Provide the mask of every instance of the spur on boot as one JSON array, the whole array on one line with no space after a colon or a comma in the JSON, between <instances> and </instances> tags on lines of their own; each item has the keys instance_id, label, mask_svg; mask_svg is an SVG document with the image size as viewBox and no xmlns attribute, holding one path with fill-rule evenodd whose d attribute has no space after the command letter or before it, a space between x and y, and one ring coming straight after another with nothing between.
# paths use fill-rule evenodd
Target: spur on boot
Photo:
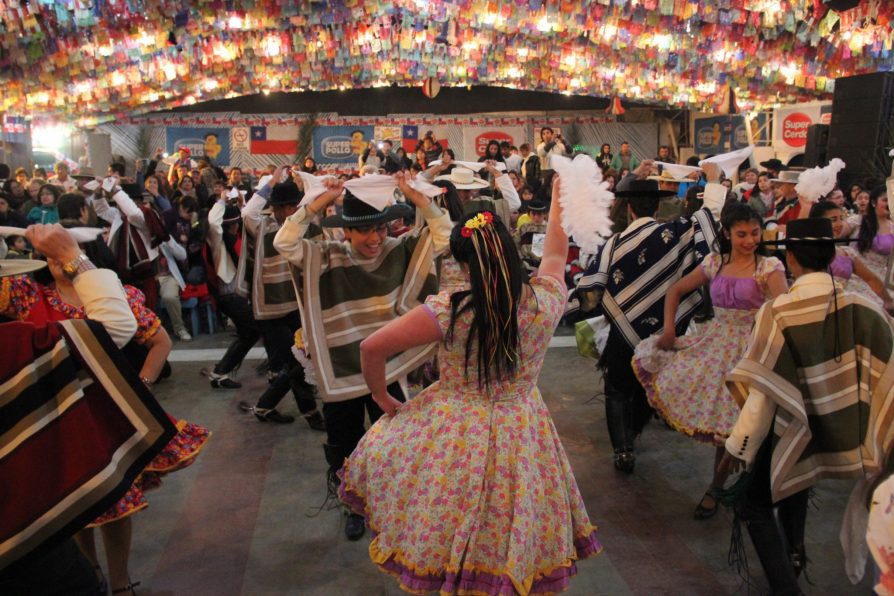
<instances>
[{"instance_id":1,"label":"spur on boot","mask_svg":"<svg viewBox=\"0 0 894 596\"><path fill-rule=\"evenodd\" d=\"M617 470L627 473L632 473L634 470L636 457L634 452L630 449L625 451L617 451L614 455L614 465Z\"/></svg>"},{"instance_id":2,"label":"spur on boot","mask_svg":"<svg viewBox=\"0 0 894 596\"><path fill-rule=\"evenodd\" d=\"M238 389L242 387L242 384L230 378L228 374L224 374L222 375L211 372L209 376L211 387L217 389Z\"/></svg>"}]
</instances>

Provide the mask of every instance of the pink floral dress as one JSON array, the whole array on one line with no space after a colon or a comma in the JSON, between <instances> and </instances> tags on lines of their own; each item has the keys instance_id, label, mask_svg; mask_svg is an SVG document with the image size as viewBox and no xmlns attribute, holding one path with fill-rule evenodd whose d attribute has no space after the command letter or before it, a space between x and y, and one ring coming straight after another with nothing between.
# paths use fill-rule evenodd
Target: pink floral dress
<instances>
[{"instance_id":1,"label":"pink floral dress","mask_svg":"<svg viewBox=\"0 0 894 596\"><path fill-rule=\"evenodd\" d=\"M575 560L597 554L601 549L562 445L536 383L550 339L564 309L567 289L555 279L543 277L531 280L533 294L518 311L522 358L515 378L493 388L490 396L478 388L476 354L471 355L467 379L464 373L464 350L472 313L464 313L456 323L453 341L439 347L440 380L409 401L394 418L383 417L369 430L344 466L341 499L363 516L375 534L369 554L381 570L396 577L403 589L415 593L439 591L443 594L537 594L563 591L576 571ZM450 321L450 294L443 292L425 301L445 337Z\"/></svg>"},{"instance_id":2,"label":"pink floral dress","mask_svg":"<svg viewBox=\"0 0 894 596\"><path fill-rule=\"evenodd\" d=\"M725 377L740 361L748 344L756 311L770 296L767 284L768 276L775 271L785 272L782 263L775 257L760 258L752 278L740 278L718 275L722 265L721 255L712 252L700 265L709 279L714 316L701 333L679 337L672 351L659 350L656 344L658 336L647 338L637 346L632 363L635 372L646 392L649 402L673 429L705 442L714 442L716 436L729 436L741 410L726 389Z\"/></svg>"}]
</instances>

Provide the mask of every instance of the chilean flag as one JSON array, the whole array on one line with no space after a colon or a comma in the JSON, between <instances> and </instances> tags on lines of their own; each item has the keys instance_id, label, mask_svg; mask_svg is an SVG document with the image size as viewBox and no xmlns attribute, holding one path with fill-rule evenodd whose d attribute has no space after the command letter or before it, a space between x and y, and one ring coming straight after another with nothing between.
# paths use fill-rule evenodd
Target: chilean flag
<instances>
[{"instance_id":1,"label":"chilean flag","mask_svg":"<svg viewBox=\"0 0 894 596\"><path fill-rule=\"evenodd\" d=\"M402 135L401 144L407 154L411 155L414 153L419 140L418 130L418 126L412 125L402 125Z\"/></svg>"},{"instance_id":2,"label":"chilean flag","mask_svg":"<svg viewBox=\"0 0 894 596\"><path fill-rule=\"evenodd\" d=\"M277 126L252 126L250 129L250 154L289 155L296 155L298 150L297 135L296 127Z\"/></svg>"}]
</instances>

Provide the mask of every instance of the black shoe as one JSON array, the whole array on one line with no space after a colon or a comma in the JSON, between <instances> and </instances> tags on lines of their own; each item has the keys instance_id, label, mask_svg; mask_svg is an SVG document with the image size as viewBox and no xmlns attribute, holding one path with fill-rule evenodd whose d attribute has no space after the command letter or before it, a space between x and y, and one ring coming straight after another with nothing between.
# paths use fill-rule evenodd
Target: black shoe
<instances>
[{"instance_id":1,"label":"black shoe","mask_svg":"<svg viewBox=\"0 0 894 596\"><path fill-rule=\"evenodd\" d=\"M252 406L244 401L240 401L238 405L241 411L253 413L258 420L262 422L271 422L283 424L294 422L294 417L287 415L280 414L276 409L265 409Z\"/></svg>"},{"instance_id":2,"label":"black shoe","mask_svg":"<svg viewBox=\"0 0 894 596\"><path fill-rule=\"evenodd\" d=\"M625 451L623 452L616 452L614 456L614 465L617 470L630 474L634 471L636 457L633 451Z\"/></svg>"},{"instance_id":3,"label":"black shoe","mask_svg":"<svg viewBox=\"0 0 894 596\"><path fill-rule=\"evenodd\" d=\"M320 412L315 410L313 413L304 416L307 422L311 429L319 431L326 431L325 421Z\"/></svg>"},{"instance_id":4,"label":"black shoe","mask_svg":"<svg viewBox=\"0 0 894 596\"><path fill-rule=\"evenodd\" d=\"M227 375L215 375L213 372L210 376L210 383L212 388L219 389L238 389L242 387L242 384L232 379Z\"/></svg>"},{"instance_id":5,"label":"black shoe","mask_svg":"<svg viewBox=\"0 0 894 596\"><path fill-rule=\"evenodd\" d=\"M351 513L347 517L345 528L345 535L349 540L354 541L358 540L363 537L365 530L365 521L363 517L357 514Z\"/></svg>"}]
</instances>

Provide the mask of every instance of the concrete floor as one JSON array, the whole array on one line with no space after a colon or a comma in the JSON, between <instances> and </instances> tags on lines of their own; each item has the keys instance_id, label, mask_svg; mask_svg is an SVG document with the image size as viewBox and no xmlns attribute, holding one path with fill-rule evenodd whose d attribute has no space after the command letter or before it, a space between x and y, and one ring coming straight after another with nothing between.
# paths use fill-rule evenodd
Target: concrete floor
<instances>
[{"instance_id":1,"label":"concrete floor","mask_svg":"<svg viewBox=\"0 0 894 596\"><path fill-rule=\"evenodd\" d=\"M242 391L212 390L199 372L214 355L206 350L225 347L229 339L226 331L175 345L175 357L191 361L174 363L174 377L156 386L159 400L172 415L206 425L215 434L194 465L167 478L161 489L148 494L150 507L135 516L131 568L132 579L141 581L139 595L235 595L239 594L386 595L401 593L391 578L379 572L369 560L366 539L351 544L343 536L344 518L340 510L318 510L325 497L324 433L310 430L301 419L291 425L262 424L236 408L240 398L254 402L266 383L253 371L258 360L247 360L240 373ZM602 386L592 361L579 357L574 348L551 348L539 383L569 456L592 520L597 524L605 550L599 557L581 562L568 595L675 594L758 594L765 587L756 554L750 551L752 589L727 565L732 515L724 510L708 521L693 521L692 510L709 482L713 451L653 421L642 436L635 475L622 475L613 470L600 390ZM827 482L818 489L808 516L807 547L811 585L801 580L806 594L872 594L870 580L852 587L845 574L837 535L850 484ZM285 413L298 415L294 400L288 395L279 408Z\"/></svg>"}]
</instances>

